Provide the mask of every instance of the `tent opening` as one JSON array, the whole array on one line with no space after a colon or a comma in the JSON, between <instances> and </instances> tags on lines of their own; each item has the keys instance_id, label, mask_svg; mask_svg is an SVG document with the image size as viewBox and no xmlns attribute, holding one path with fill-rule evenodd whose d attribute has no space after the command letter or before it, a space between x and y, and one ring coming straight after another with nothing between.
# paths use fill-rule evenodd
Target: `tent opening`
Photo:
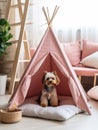
<instances>
[{"instance_id":1,"label":"tent opening","mask_svg":"<svg viewBox=\"0 0 98 130\"><path fill-rule=\"evenodd\" d=\"M32 77L31 79L31 83L27 94L27 98L33 97L35 96L39 96L42 89L43 88L42 79L44 72L45 71L50 71L48 72L56 71L60 79L60 84L56 87L58 95L59 96L71 96L70 87L69 89L68 81L68 77L63 74L62 71L63 70L60 70L55 62L55 61L50 53L49 53L45 60L44 61L41 65L39 69L37 71Z\"/></svg>"}]
</instances>

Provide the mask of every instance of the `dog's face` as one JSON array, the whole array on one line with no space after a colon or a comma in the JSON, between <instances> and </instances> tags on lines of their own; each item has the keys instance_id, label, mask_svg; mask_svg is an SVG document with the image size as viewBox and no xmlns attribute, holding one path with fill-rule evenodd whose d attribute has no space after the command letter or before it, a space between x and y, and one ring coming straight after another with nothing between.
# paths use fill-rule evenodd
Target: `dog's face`
<instances>
[{"instance_id":1,"label":"dog's face","mask_svg":"<svg viewBox=\"0 0 98 130\"><path fill-rule=\"evenodd\" d=\"M52 87L50 86L55 86L59 84L60 82L60 80L57 75L56 72L45 72L44 77L43 75L42 83L43 83L49 87L49 86Z\"/></svg>"}]
</instances>

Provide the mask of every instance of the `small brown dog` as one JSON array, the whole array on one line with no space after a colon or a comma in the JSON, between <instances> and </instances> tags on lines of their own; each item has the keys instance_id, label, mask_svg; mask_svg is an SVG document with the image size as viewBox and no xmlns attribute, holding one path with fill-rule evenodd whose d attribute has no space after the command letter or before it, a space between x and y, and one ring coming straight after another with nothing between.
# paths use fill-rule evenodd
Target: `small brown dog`
<instances>
[{"instance_id":1,"label":"small brown dog","mask_svg":"<svg viewBox=\"0 0 98 130\"><path fill-rule=\"evenodd\" d=\"M54 106L58 106L58 99L56 89L55 87L60 83L60 81L59 77L58 77L56 72L55 71L53 72L45 72L43 77L42 80L43 85L43 89L41 93L40 101L40 105L44 107L51 106L56 107Z\"/></svg>"}]
</instances>

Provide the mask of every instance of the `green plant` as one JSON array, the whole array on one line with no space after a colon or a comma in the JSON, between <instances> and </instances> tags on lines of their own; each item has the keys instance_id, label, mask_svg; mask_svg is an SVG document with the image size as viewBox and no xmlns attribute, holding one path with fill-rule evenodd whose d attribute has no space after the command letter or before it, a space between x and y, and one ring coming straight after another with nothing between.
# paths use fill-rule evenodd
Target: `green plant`
<instances>
[{"instance_id":1,"label":"green plant","mask_svg":"<svg viewBox=\"0 0 98 130\"><path fill-rule=\"evenodd\" d=\"M0 20L0 57L6 54L7 54L6 51L6 49L7 47L12 45L12 43L8 41L14 36L10 33L11 28L9 23L6 19L2 18Z\"/></svg>"}]
</instances>

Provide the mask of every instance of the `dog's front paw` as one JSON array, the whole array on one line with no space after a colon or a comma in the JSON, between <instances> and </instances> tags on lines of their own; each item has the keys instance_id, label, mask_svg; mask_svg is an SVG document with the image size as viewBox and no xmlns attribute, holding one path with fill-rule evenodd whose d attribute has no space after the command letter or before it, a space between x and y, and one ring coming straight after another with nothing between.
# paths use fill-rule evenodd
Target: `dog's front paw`
<instances>
[{"instance_id":1,"label":"dog's front paw","mask_svg":"<svg viewBox=\"0 0 98 130\"><path fill-rule=\"evenodd\" d=\"M44 103L39 104L43 107L47 107L48 105Z\"/></svg>"}]
</instances>

